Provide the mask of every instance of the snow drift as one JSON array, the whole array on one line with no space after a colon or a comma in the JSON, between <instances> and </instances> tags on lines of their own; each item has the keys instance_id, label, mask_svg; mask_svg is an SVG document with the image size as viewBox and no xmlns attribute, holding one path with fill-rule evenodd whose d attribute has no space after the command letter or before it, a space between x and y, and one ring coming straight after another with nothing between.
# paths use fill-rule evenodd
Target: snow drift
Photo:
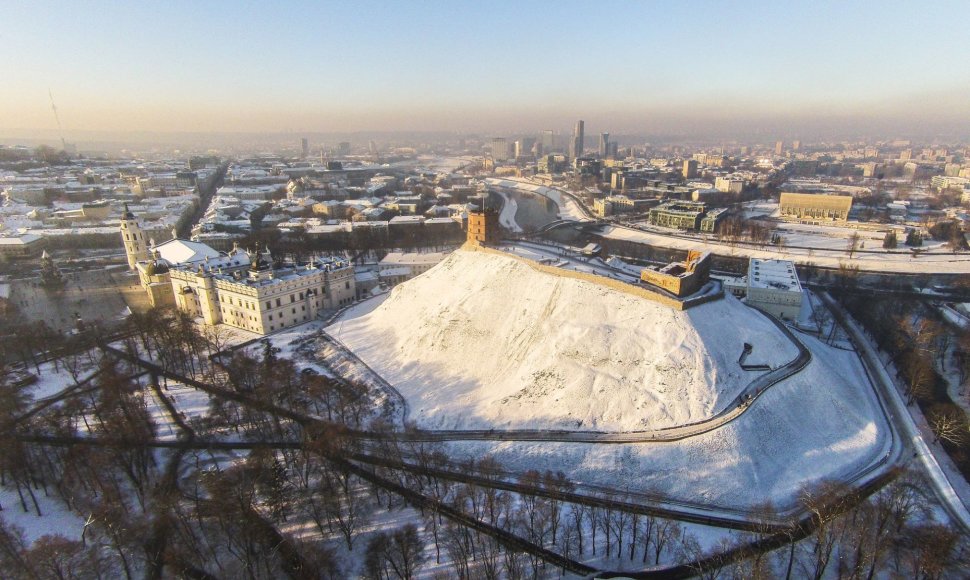
<instances>
[{"instance_id":1,"label":"snow drift","mask_svg":"<svg viewBox=\"0 0 970 580\"><path fill-rule=\"evenodd\" d=\"M748 363L763 362L775 368L794 358L798 351L768 319L730 297L681 312L593 283L542 273L513 258L460 250L426 273L395 288L379 306L361 304L328 330L408 398L412 419L422 428L542 428L596 430L634 430L665 427L703 420L724 408L757 373L742 371L737 362L745 342L755 346Z\"/></svg>"}]
</instances>

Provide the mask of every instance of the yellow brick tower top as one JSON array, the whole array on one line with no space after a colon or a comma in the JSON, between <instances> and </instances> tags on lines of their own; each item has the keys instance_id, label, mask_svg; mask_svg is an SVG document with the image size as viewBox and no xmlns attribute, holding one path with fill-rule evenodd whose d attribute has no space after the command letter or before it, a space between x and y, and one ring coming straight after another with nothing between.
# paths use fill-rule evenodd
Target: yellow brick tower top
<instances>
[{"instance_id":1,"label":"yellow brick tower top","mask_svg":"<svg viewBox=\"0 0 970 580\"><path fill-rule=\"evenodd\" d=\"M493 210L487 209L483 211L468 211L467 241L472 243L491 244L495 242L499 239L499 230L498 213Z\"/></svg>"}]
</instances>

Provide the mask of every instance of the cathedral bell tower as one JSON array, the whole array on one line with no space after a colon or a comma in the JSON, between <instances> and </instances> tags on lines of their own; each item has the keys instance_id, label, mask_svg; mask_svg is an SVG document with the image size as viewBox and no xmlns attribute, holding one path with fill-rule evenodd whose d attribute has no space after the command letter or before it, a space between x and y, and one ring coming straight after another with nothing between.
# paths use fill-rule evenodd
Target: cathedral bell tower
<instances>
[{"instance_id":1,"label":"cathedral bell tower","mask_svg":"<svg viewBox=\"0 0 970 580\"><path fill-rule=\"evenodd\" d=\"M120 222L121 234L129 267L131 270L135 270L135 266L138 261L149 260L148 246L144 233L141 229L135 217L128 207L127 202L124 206L124 212Z\"/></svg>"}]
</instances>

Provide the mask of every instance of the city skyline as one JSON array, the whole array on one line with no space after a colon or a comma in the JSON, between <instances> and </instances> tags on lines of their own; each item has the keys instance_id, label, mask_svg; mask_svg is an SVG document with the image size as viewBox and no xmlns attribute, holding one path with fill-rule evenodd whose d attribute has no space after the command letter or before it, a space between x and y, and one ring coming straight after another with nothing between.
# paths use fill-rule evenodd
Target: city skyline
<instances>
[{"instance_id":1,"label":"city skyline","mask_svg":"<svg viewBox=\"0 0 970 580\"><path fill-rule=\"evenodd\" d=\"M785 133L832 130L966 133L970 106L970 82L951 70L970 47L959 26L970 14L966 3L934 3L916 12L885 3L777 5L768 2L671 4L608 3L593 9L578 3L524 5L500 2L473 12L459 5L427 4L406 7L363 2L317 4L290 2L270 11L216 4L182 9L156 6L31 4L5 7L5 98L0 105L0 133L57 131L47 91L53 95L64 131L226 132L480 131L499 135L553 128L563 133L582 117L596 133L776 131Z\"/></svg>"}]
</instances>

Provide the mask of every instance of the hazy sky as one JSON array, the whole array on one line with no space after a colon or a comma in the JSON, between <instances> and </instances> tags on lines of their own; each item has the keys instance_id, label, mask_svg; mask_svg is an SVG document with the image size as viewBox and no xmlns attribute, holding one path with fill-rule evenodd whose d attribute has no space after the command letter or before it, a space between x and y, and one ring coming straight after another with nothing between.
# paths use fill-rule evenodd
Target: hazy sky
<instances>
[{"instance_id":1,"label":"hazy sky","mask_svg":"<svg viewBox=\"0 0 970 580\"><path fill-rule=\"evenodd\" d=\"M52 91L66 130L228 131L479 130L495 132L569 127L575 118L585 118L589 129L633 132L689 124L842 122L859 119L913 126L966 124L970 116L970 1L895 2L675 1L433 2L429 1L267 2L49 2L0 0L0 129L56 129L47 91Z\"/></svg>"}]
</instances>

